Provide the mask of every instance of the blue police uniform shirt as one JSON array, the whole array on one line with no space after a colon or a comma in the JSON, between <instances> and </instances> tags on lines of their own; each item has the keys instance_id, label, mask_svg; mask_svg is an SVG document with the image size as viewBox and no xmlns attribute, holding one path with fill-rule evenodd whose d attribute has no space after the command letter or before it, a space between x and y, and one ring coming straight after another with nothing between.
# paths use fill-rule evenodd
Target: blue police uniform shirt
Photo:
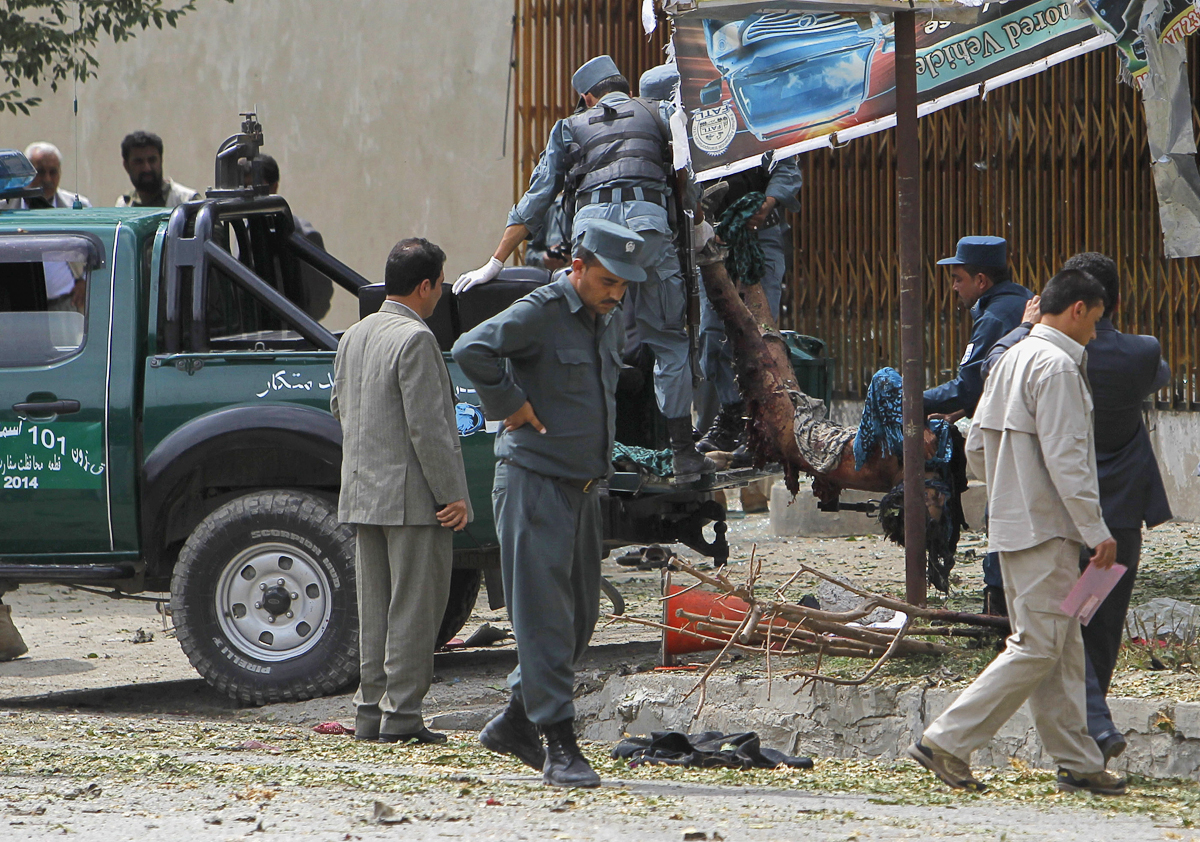
<instances>
[{"instance_id":1,"label":"blue police uniform shirt","mask_svg":"<svg viewBox=\"0 0 1200 842\"><path fill-rule=\"evenodd\" d=\"M475 386L488 419L501 421L520 409L527 399L547 432L542 434L529 424L510 432L501 428L495 438L495 454L529 470L552 477L587 479L607 476L611 470L611 455L615 432L615 395L625 335L618 308L599 318L587 310L564 269L552 283L536 289L503 312L460 336L450 353Z\"/></svg>"},{"instance_id":2,"label":"blue police uniform shirt","mask_svg":"<svg viewBox=\"0 0 1200 842\"><path fill-rule=\"evenodd\" d=\"M982 366L993 345L1002 337L1021 323L1026 303L1034 294L1023 286L1011 281L1004 281L989 288L972 307L973 329L970 340L960 361L958 375L954 380L924 391L924 413L949 413L963 409L968 417L972 416L984 389Z\"/></svg>"}]
</instances>

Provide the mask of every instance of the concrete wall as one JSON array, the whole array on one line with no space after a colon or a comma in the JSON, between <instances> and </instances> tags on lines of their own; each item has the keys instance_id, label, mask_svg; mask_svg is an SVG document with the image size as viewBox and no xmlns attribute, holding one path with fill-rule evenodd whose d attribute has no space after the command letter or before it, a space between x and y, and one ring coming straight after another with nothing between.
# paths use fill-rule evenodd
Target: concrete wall
<instances>
[{"instance_id":1,"label":"concrete wall","mask_svg":"<svg viewBox=\"0 0 1200 842\"><path fill-rule=\"evenodd\" d=\"M46 139L64 152L63 188L80 191L98 205L110 205L131 186L121 164L119 143L127 132L145 128L163 136L166 175L198 190L212 185L216 147L239 127L238 112L256 107L266 135L264 149L281 163L281 194L323 233L328 250L368 278L380 281L388 250L402 236L424 235L447 250L447 278L483 264L498 240L511 199L511 157L501 157L513 4L498 0L239 0L231 5L216 0L201 0L197 11L181 19L178 29L150 30L121 45L105 44L98 51L99 77L79 87L79 118L72 119L72 87L37 90L45 101L28 116L0 115L0 147L24 148L30 141ZM356 317L354 300L345 294L325 322L342 328Z\"/></svg>"},{"instance_id":2,"label":"concrete wall","mask_svg":"<svg viewBox=\"0 0 1200 842\"><path fill-rule=\"evenodd\" d=\"M1151 410L1147 415L1147 424L1175 519L1184 522L1200 522L1200 476L1196 475L1200 460L1200 412L1174 412ZM853 400L834 400L830 413L831 421L850 426L857 426L862 410L862 402Z\"/></svg>"},{"instance_id":3,"label":"concrete wall","mask_svg":"<svg viewBox=\"0 0 1200 842\"><path fill-rule=\"evenodd\" d=\"M1200 522L1200 478L1196 474L1200 461L1200 412L1178 412L1156 411L1149 414L1148 425L1164 482L1176 520L1191 522Z\"/></svg>"}]
</instances>

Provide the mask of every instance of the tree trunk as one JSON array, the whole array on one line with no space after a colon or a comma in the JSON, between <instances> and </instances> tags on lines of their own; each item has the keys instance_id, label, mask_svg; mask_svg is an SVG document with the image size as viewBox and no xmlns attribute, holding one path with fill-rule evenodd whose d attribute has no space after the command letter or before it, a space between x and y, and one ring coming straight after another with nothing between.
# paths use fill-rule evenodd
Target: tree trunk
<instances>
[{"instance_id":1,"label":"tree trunk","mask_svg":"<svg viewBox=\"0 0 1200 842\"><path fill-rule=\"evenodd\" d=\"M823 500L835 501L842 487L884 493L896 485L903 476L899 460L894 456L881 457L876 450L859 471L855 469L852 442L845 445L838 465L831 472L819 473L805 460L797 445L795 433L795 405L789 395L790 391L800 392L790 361L787 348L771 316L761 284L746 285L744 302L722 261L701 265L702 279L711 305L724 323L727 340L732 344L738 383L747 411L747 446L758 465L774 462L782 464L786 487L795 495L799 490L798 475L802 472L812 475L814 494Z\"/></svg>"}]
</instances>

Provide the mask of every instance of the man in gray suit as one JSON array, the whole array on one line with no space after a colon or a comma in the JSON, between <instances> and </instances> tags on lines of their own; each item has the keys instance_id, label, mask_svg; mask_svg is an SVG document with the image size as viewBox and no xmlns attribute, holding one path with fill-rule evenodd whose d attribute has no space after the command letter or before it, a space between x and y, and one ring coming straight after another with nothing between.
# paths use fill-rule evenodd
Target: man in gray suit
<instances>
[{"instance_id":1,"label":"man in gray suit","mask_svg":"<svg viewBox=\"0 0 1200 842\"><path fill-rule=\"evenodd\" d=\"M386 742L444 743L445 735L432 733L424 725L420 707L432 681L435 638L449 594L452 562L452 531L462 530L472 517L457 427L451 382L435 336L426 324L442 294L444 251L422 238L399 241L390 254L385 269L386 300L380 310L347 329L337 351L330 409L344 431L339 519L357 526L356 568L360 623L361 684L356 697L356 738Z\"/></svg>"},{"instance_id":2,"label":"man in gray suit","mask_svg":"<svg viewBox=\"0 0 1200 842\"><path fill-rule=\"evenodd\" d=\"M1095 739L1106 761L1120 755L1126 747L1124 735L1115 727L1106 700L1121 641L1140 556L1142 522L1150 528L1171 519L1172 514L1141 410L1143 400L1170 383L1171 371L1161 356L1160 342L1154 336L1125 334L1116 329L1111 319L1120 302L1120 279L1114 260L1100 253L1086 252L1072 256L1062 268L1085 271L1104 286L1107 306L1096 328L1096 337L1086 347L1088 376L1094 400L1094 427L1100 499L1103 517L1117 544L1116 562L1129 568L1082 631L1086 656L1087 717L1089 734ZM1039 315L1035 315L997 342L986 361L985 374L1004 351L1025 337Z\"/></svg>"}]
</instances>

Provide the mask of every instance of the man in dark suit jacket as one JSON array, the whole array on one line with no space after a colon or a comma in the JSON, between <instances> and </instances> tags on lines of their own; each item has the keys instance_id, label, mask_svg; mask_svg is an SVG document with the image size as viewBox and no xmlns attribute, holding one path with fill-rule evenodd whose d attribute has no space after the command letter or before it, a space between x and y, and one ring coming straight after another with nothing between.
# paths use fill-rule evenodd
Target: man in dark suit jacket
<instances>
[{"instance_id":1,"label":"man in dark suit jacket","mask_svg":"<svg viewBox=\"0 0 1200 842\"><path fill-rule=\"evenodd\" d=\"M1101 505L1105 522L1117 541L1117 563L1129 568L1083 631L1087 663L1088 728L1107 761L1124 751L1127 741L1114 724L1105 699L1115 666L1140 555L1142 522L1151 528L1173 517L1141 410L1144 399L1169 384L1172 372L1162 358L1159 341L1153 336L1123 334L1114 327L1111 316L1120 303L1120 283L1116 264L1104 254L1085 252L1071 257L1062 268L1083 270L1101 282L1107 293L1105 316L1096 324L1096 338L1086 347L1088 378L1093 392L1095 441ZM1002 353L1029 333L1026 321L996 343L984 366L984 377ZM1081 558L1081 570L1088 559Z\"/></svg>"},{"instance_id":2,"label":"man in dark suit jacket","mask_svg":"<svg viewBox=\"0 0 1200 842\"><path fill-rule=\"evenodd\" d=\"M452 530L462 530L472 516L457 426L452 384L436 338L426 323L442 294L444 252L423 238L400 241L390 253L385 270L386 299L379 310L349 328L341 339L335 359L331 412L341 425L344 440L338 519L357 525L356 570L359 607L361 684L356 697L356 738L384 742L445 743L445 736L426 729L420 708L433 678L435 638L449 596L452 562Z\"/></svg>"}]
</instances>

